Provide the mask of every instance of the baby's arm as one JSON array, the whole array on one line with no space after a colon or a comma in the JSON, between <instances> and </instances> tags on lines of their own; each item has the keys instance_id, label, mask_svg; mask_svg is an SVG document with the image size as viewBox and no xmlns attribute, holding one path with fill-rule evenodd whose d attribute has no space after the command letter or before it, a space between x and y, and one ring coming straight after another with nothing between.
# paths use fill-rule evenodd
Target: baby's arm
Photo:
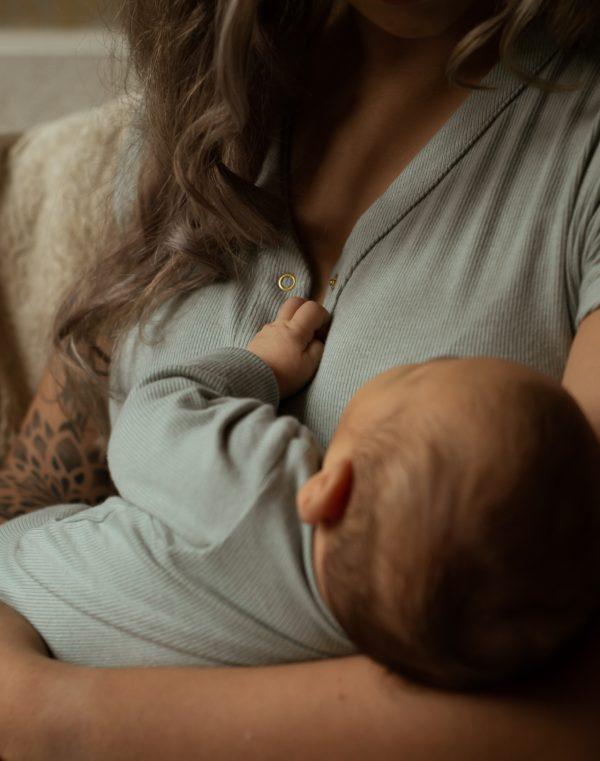
<instances>
[{"instance_id":1,"label":"baby's arm","mask_svg":"<svg viewBox=\"0 0 600 761\"><path fill-rule=\"evenodd\" d=\"M291 416L277 417L276 410L280 398L301 388L314 375L322 353L322 343L315 339L315 333L326 321L328 314L319 304L291 298L280 310L274 323L263 328L246 349L232 348L211 354L195 362L168 366L149 375L132 388L114 425L108 445L108 463L113 481L124 499L188 532L198 526L199 510L208 519L201 522L209 527L211 515L222 531L227 525L229 512L232 522L237 519L242 505L257 497L266 478L287 456L289 447L309 449L315 445L308 431Z\"/></svg>"},{"instance_id":2,"label":"baby's arm","mask_svg":"<svg viewBox=\"0 0 600 761\"><path fill-rule=\"evenodd\" d=\"M171 561L172 548L185 542L203 548L227 537L251 506L261 499L261 488L276 481L277 493L291 494L300 474L319 457L311 433L292 417L276 417L280 381L283 393L304 384L316 368L318 351L310 361L298 355L301 334L313 338L308 327L305 333L283 320L277 329L263 331L258 348L267 360L283 334L297 345L273 371L257 354L243 348L229 349L192 364L173 366L153 374L135 386L125 402L109 444L109 461L114 469L116 483L129 505L116 496L99 506L59 505L18 518L0 528L0 599L33 623L55 656L76 663L108 666L142 663L197 663L198 653L190 643L195 641L196 633L178 604L186 588L181 558ZM174 540L168 528L179 531L180 539Z\"/></svg>"}]
</instances>

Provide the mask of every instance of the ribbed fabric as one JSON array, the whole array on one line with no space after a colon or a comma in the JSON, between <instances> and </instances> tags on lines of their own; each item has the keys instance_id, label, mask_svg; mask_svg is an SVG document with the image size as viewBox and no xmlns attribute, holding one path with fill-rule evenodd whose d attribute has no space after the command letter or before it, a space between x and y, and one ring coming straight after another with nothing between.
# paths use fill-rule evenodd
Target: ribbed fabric
<instances>
[{"instance_id":1,"label":"ribbed fabric","mask_svg":"<svg viewBox=\"0 0 600 761\"><path fill-rule=\"evenodd\" d=\"M345 655L356 651L320 597L313 571L311 529L300 525L295 508L296 491L319 467L321 451L309 430L291 416L277 416L278 389L273 371L260 359L243 348L226 348L192 363L164 367L143 379L130 390L109 440L108 463L119 495L92 509L82 505L57 506L14 520L0 530L0 598L29 618L56 657L78 664L102 666L137 665L267 664Z\"/></svg>"},{"instance_id":2,"label":"ribbed fabric","mask_svg":"<svg viewBox=\"0 0 600 761\"><path fill-rule=\"evenodd\" d=\"M521 362L560 379L578 323L600 303L600 55L563 54L536 24L522 40L515 58L528 70L564 83L581 82L581 89L568 93L546 93L526 85L498 64L482 82L498 89L475 91L357 222L331 275L337 280L324 302L333 317L317 376L303 391L279 405L279 413L293 413L325 447L348 400L365 381L392 365L418 362L438 355L497 356ZM16 591L30 614L51 628L53 617L66 616L96 648L98 662L172 662L196 662L200 650L209 662L262 662L309 657L345 646L317 595L310 572L310 531L300 527L292 509L270 512L268 533L263 532L260 505L292 504L299 477L271 483L269 497L237 522L181 523L181 493L171 496L172 526L164 512L169 509L167 492L161 492L160 448L173 432L165 421L163 438L157 433L156 450L146 440L130 440L111 458L114 467L133 468L151 454L155 487L133 495L149 502L136 511L112 499L82 518L82 506L72 506L73 544L57 519L33 530L31 522L44 521L44 512L0 531L0 581L10 602ZM222 346L242 349L290 295L310 296L313 276L294 235L289 218L283 220L280 246L262 248L235 281L215 284L165 303L155 314L147 330L151 342L141 343L135 328L129 332L111 366L111 385L122 398L109 401L113 431L127 429L121 417L124 395L175 367L188 367ZM260 183L277 182L289 147L285 138L274 142L261 173ZM213 554L214 566L200 565L197 575L188 575L202 547L219 542L218 528L227 524L227 553ZM152 580L155 567L175 568L170 575L178 594L157 594ZM111 541L104 548L94 545L92 522L105 521ZM70 632L54 627L57 652L68 652ZM87 553L97 561L95 573L80 573L76 562ZM285 272L296 276L292 292L282 292L277 283ZM110 592L116 587L128 590L129 608ZM219 626L204 626L199 642L199 610ZM278 622L273 629L260 628L261 615ZM324 641L310 640L314 622ZM56 557L64 557L61 574L56 572ZM180 379L171 390L187 393ZM109 624L117 619L126 623L121 630ZM43 596L51 578L52 595ZM170 469L177 466L169 451ZM70 601L68 589L78 590Z\"/></svg>"},{"instance_id":3,"label":"ribbed fabric","mask_svg":"<svg viewBox=\"0 0 600 761\"><path fill-rule=\"evenodd\" d=\"M482 81L498 89L473 91L444 126L357 221L331 274L337 282L324 301L333 316L323 359L314 381L294 398L284 401L280 410L297 415L326 445L348 400L362 383L392 365L417 362L443 354L497 356L521 362L560 379L577 325L600 301L600 55L563 54L536 24L522 40L516 52L517 61L528 70L563 83L581 82L582 88L572 93L546 93L526 85L499 64ZM297 242L289 218L283 220L281 245L261 250L237 282L216 284L170 301L157 311L147 333L165 339L151 346L138 341L136 330L130 331L112 364L113 389L126 391L139 379L162 366L193 360L220 346L245 346L264 323L272 320L283 301L291 295L310 296L313 276ZM277 183L280 166L286 167L287 140L275 140L263 168L259 184ZM277 279L286 272L296 275L296 286L290 293L280 290ZM110 400L111 420L118 418L120 401Z\"/></svg>"}]
</instances>

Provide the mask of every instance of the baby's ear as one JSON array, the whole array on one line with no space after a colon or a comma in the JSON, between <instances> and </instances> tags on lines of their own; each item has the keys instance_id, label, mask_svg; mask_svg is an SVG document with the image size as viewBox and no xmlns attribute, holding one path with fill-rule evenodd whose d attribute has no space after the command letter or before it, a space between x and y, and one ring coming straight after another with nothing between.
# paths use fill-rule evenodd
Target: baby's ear
<instances>
[{"instance_id":1,"label":"baby's ear","mask_svg":"<svg viewBox=\"0 0 600 761\"><path fill-rule=\"evenodd\" d=\"M330 464L313 475L298 492L296 502L300 519L305 523L314 524L322 523L333 524L337 522L342 518L349 500L352 482L352 465L350 459L344 459Z\"/></svg>"}]
</instances>

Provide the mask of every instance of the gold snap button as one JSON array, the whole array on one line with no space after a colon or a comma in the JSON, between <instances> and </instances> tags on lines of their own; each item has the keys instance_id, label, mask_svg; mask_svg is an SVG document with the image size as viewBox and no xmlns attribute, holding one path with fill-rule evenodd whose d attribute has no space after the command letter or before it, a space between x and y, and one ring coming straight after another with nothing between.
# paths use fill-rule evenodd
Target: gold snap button
<instances>
[{"instance_id":1,"label":"gold snap button","mask_svg":"<svg viewBox=\"0 0 600 761\"><path fill-rule=\"evenodd\" d=\"M337 283L337 278L333 278L329 279L329 286L332 291L335 287Z\"/></svg>"},{"instance_id":2,"label":"gold snap button","mask_svg":"<svg viewBox=\"0 0 600 761\"><path fill-rule=\"evenodd\" d=\"M281 290L286 292L290 291L294 289L296 285L296 278L294 274L290 273L283 273L278 279L278 286Z\"/></svg>"}]
</instances>

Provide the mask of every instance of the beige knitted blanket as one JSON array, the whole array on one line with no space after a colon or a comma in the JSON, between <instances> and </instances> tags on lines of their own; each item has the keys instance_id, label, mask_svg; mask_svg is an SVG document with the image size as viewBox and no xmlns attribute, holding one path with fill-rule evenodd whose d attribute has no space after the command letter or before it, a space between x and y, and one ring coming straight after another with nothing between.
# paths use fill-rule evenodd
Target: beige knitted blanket
<instances>
[{"instance_id":1,"label":"beige knitted blanket","mask_svg":"<svg viewBox=\"0 0 600 761\"><path fill-rule=\"evenodd\" d=\"M35 391L50 352L50 325L60 297L87 261L103 252L117 231L111 204L115 175L131 112L132 100L120 98L94 110L78 113L31 129L18 136L0 138L0 463Z\"/></svg>"}]
</instances>

